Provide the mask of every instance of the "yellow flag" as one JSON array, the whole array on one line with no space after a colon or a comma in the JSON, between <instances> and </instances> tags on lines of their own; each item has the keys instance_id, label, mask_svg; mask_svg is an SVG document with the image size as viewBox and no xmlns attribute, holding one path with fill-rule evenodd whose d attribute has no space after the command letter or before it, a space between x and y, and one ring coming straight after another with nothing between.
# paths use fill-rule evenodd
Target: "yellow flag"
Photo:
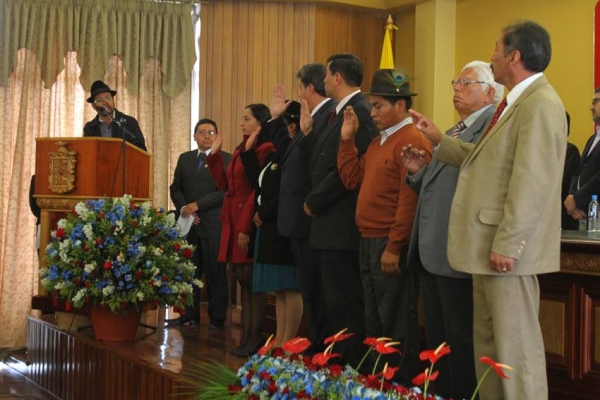
<instances>
[{"instance_id":1,"label":"yellow flag","mask_svg":"<svg viewBox=\"0 0 600 400\"><path fill-rule=\"evenodd\" d=\"M389 15L386 24L381 58L380 65L380 69L395 69L394 60L392 48L391 33L392 30L396 30L398 29L393 23L391 15Z\"/></svg>"}]
</instances>

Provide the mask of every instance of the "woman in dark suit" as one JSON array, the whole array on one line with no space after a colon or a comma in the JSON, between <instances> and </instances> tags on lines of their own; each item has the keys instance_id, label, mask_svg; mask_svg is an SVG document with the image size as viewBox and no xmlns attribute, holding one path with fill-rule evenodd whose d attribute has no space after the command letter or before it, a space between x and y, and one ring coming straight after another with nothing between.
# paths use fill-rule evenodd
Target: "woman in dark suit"
<instances>
[{"instance_id":1,"label":"woman in dark suit","mask_svg":"<svg viewBox=\"0 0 600 400\"><path fill-rule=\"evenodd\" d=\"M250 104L245 109L240 124L243 135L242 143L235 149L228 167L224 171L221 151L222 137L219 132L207 160L208 166L219 189L227 191L223 203L220 218L222 227L218 262L232 263L232 270L241 287L242 318L243 336L239 346L230 352L235 355L246 356L257 351L264 341L261 330L266 310L266 293L252 291L253 260L251 251L250 239L253 233L253 223L255 191L254 185L247 178L240 156L246 148L246 143L253 131L260 132L260 126L265 124L270 118L269 108L262 104ZM255 139L255 151L258 162L262 165L268 155L276 152L273 144L258 135Z\"/></svg>"},{"instance_id":2,"label":"woman in dark suit","mask_svg":"<svg viewBox=\"0 0 600 400\"><path fill-rule=\"evenodd\" d=\"M278 231L277 220L281 175L279 162L293 136L298 132L299 125L300 103L291 102L282 118L277 118L269 122L266 127L267 138L278 138L275 143L278 152L269 155L261 165L254 147L254 139L252 135L246 143L246 151L241 155L242 163L250 181L256 185L256 211L252 220L257 228L254 257L253 292L275 292L276 300L276 318L277 326L275 346L280 346L287 341L295 337L302 318L303 304L289 238L281 236ZM280 135L272 131L278 130Z\"/></svg>"}]
</instances>

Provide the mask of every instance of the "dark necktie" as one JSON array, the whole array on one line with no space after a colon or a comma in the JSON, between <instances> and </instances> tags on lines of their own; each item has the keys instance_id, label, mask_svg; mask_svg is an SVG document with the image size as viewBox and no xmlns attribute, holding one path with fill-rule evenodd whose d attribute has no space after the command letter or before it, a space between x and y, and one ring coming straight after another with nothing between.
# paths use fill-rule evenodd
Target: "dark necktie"
<instances>
[{"instance_id":1,"label":"dark necktie","mask_svg":"<svg viewBox=\"0 0 600 400\"><path fill-rule=\"evenodd\" d=\"M205 163L206 155L204 152L200 152L198 156L198 164L197 169L200 170L204 167Z\"/></svg>"},{"instance_id":2,"label":"dark necktie","mask_svg":"<svg viewBox=\"0 0 600 400\"><path fill-rule=\"evenodd\" d=\"M507 101L506 96L501 102L496 110L495 115L494 113L493 117L485 131L483 136L487 135L487 134L493 127L496 124L500 117L507 104Z\"/></svg>"},{"instance_id":3,"label":"dark necktie","mask_svg":"<svg viewBox=\"0 0 600 400\"><path fill-rule=\"evenodd\" d=\"M461 133L466 127L465 123L463 121L459 121L456 125L452 130L451 132L451 136L454 138L459 138L461 134Z\"/></svg>"},{"instance_id":4,"label":"dark necktie","mask_svg":"<svg viewBox=\"0 0 600 400\"><path fill-rule=\"evenodd\" d=\"M330 115L328 120L327 124L331 123L336 116L336 113L337 115L335 108Z\"/></svg>"}]
</instances>

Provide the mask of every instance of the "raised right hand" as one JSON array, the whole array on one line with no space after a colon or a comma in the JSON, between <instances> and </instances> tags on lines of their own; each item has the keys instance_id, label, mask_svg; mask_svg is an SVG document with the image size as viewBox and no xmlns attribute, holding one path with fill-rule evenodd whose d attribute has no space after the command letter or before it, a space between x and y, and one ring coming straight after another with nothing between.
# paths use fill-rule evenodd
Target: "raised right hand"
<instances>
[{"instance_id":1,"label":"raised right hand","mask_svg":"<svg viewBox=\"0 0 600 400\"><path fill-rule=\"evenodd\" d=\"M443 135L439 129L432 121L428 119L424 116L416 111L411 109L409 113L412 118L416 128L426 137L433 146L437 146L441 142Z\"/></svg>"},{"instance_id":2,"label":"raised right hand","mask_svg":"<svg viewBox=\"0 0 600 400\"><path fill-rule=\"evenodd\" d=\"M279 117L284 114L292 100L285 102L285 91L282 85L278 84L275 88L273 93L273 97L270 106L270 110L271 118L275 119Z\"/></svg>"},{"instance_id":3,"label":"raised right hand","mask_svg":"<svg viewBox=\"0 0 600 400\"><path fill-rule=\"evenodd\" d=\"M312 132L313 124L313 119L309 108L306 100L302 98L301 104L300 128L303 134L307 136Z\"/></svg>"},{"instance_id":4,"label":"raised right hand","mask_svg":"<svg viewBox=\"0 0 600 400\"><path fill-rule=\"evenodd\" d=\"M211 153L209 154L215 154L221 150L223 140L222 135L220 130L218 130L213 143L211 147Z\"/></svg>"},{"instance_id":5,"label":"raised right hand","mask_svg":"<svg viewBox=\"0 0 600 400\"><path fill-rule=\"evenodd\" d=\"M258 140L258 137L262 129L260 125L258 125L250 134L250 135L246 142L245 149L247 151L255 147Z\"/></svg>"}]
</instances>

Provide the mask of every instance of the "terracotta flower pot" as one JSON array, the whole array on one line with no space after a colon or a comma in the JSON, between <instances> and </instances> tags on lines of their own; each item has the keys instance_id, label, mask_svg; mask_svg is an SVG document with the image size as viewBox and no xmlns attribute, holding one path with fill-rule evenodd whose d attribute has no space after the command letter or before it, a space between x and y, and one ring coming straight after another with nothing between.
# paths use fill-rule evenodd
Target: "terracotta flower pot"
<instances>
[{"instance_id":1,"label":"terracotta flower pot","mask_svg":"<svg viewBox=\"0 0 600 400\"><path fill-rule=\"evenodd\" d=\"M118 342L129 341L134 341L140 320L141 314L141 310L119 310L116 314L107 309L100 307L91 307L90 310L94 332L97 340Z\"/></svg>"}]
</instances>

